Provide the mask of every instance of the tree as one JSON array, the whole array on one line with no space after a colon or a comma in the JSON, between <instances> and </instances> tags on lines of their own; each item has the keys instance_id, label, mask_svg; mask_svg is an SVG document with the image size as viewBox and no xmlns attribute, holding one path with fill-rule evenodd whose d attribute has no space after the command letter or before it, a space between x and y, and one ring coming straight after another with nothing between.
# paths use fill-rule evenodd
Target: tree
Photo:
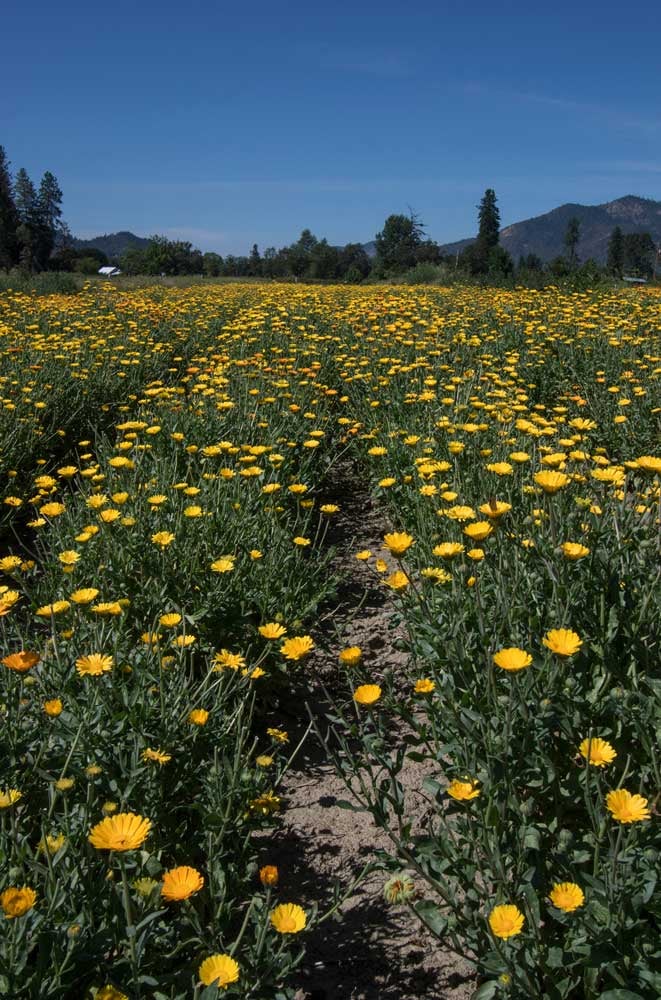
<instances>
[{"instance_id":1,"label":"tree","mask_svg":"<svg viewBox=\"0 0 661 1000\"><path fill-rule=\"evenodd\" d=\"M0 145L0 269L8 270L17 264L19 259L19 252L17 238L17 231L19 222L17 209L14 201L9 164L4 148Z\"/></svg>"},{"instance_id":2,"label":"tree","mask_svg":"<svg viewBox=\"0 0 661 1000\"><path fill-rule=\"evenodd\" d=\"M385 276L401 273L414 266L417 261L417 253L422 241L424 233L424 226L412 212L409 216L398 214L390 215L385 221L382 231L376 234L376 265L379 273Z\"/></svg>"},{"instance_id":3,"label":"tree","mask_svg":"<svg viewBox=\"0 0 661 1000\"><path fill-rule=\"evenodd\" d=\"M485 257L499 243L500 227L500 216L495 191L487 188L478 208L478 220L479 224L477 242Z\"/></svg>"},{"instance_id":4,"label":"tree","mask_svg":"<svg viewBox=\"0 0 661 1000\"><path fill-rule=\"evenodd\" d=\"M609 272L620 279L623 275L625 254L624 237L621 228L618 226L612 231L608 246L607 265Z\"/></svg>"},{"instance_id":5,"label":"tree","mask_svg":"<svg viewBox=\"0 0 661 1000\"><path fill-rule=\"evenodd\" d=\"M261 270L262 260L260 254L259 249L257 244L253 244L249 257L250 269L250 276L261 276Z\"/></svg>"},{"instance_id":6,"label":"tree","mask_svg":"<svg viewBox=\"0 0 661 1000\"><path fill-rule=\"evenodd\" d=\"M577 250L580 237L580 220L576 217L572 217L568 223L564 238L564 244L567 251L567 259L570 270L575 269L579 261Z\"/></svg>"},{"instance_id":7,"label":"tree","mask_svg":"<svg viewBox=\"0 0 661 1000\"><path fill-rule=\"evenodd\" d=\"M206 252L203 256L203 270L205 275L209 277L216 277L220 275L222 271L223 263L222 257L216 253L212 252Z\"/></svg>"},{"instance_id":8,"label":"tree","mask_svg":"<svg viewBox=\"0 0 661 1000\"><path fill-rule=\"evenodd\" d=\"M52 253L55 247L61 222L62 213L61 209L62 193L56 178L50 171L46 171L42 178L36 200L36 232L35 255L37 266L41 269L47 268Z\"/></svg>"},{"instance_id":9,"label":"tree","mask_svg":"<svg viewBox=\"0 0 661 1000\"><path fill-rule=\"evenodd\" d=\"M369 275L371 267L370 260L362 244L351 243L346 245L340 250L339 257L339 265L338 270L340 279L350 283L358 283L362 281Z\"/></svg>"},{"instance_id":10,"label":"tree","mask_svg":"<svg viewBox=\"0 0 661 1000\"><path fill-rule=\"evenodd\" d=\"M17 237L20 268L28 272L35 270L37 264L36 255L38 236L38 225L37 192L32 182L24 168L20 168L15 177L14 190L14 197L18 218Z\"/></svg>"},{"instance_id":11,"label":"tree","mask_svg":"<svg viewBox=\"0 0 661 1000\"><path fill-rule=\"evenodd\" d=\"M624 269L629 275L648 279L652 277L656 254L656 247L650 233L632 233L624 235L623 239L624 249Z\"/></svg>"}]
</instances>

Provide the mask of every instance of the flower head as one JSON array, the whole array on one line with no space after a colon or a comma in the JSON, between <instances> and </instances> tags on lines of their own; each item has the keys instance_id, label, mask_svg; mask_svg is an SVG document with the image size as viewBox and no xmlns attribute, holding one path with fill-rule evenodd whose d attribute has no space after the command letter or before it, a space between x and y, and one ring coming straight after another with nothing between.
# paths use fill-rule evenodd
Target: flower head
<instances>
[{"instance_id":1,"label":"flower head","mask_svg":"<svg viewBox=\"0 0 661 1000\"><path fill-rule=\"evenodd\" d=\"M266 865L259 869L259 878L262 885L266 887L273 887L278 884L279 876L278 868L273 865Z\"/></svg>"},{"instance_id":2,"label":"flower head","mask_svg":"<svg viewBox=\"0 0 661 1000\"><path fill-rule=\"evenodd\" d=\"M373 704L379 700L381 696L381 686L374 684L365 684L356 688L353 695L354 701L361 705L369 705Z\"/></svg>"},{"instance_id":3,"label":"flower head","mask_svg":"<svg viewBox=\"0 0 661 1000\"><path fill-rule=\"evenodd\" d=\"M597 737L591 737L582 741L579 747L579 753L584 757L588 764L598 767L603 767L612 762L617 755L613 747L606 741Z\"/></svg>"},{"instance_id":4,"label":"flower head","mask_svg":"<svg viewBox=\"0 0 661 1000\"><path fill-rule=\"evenodd\" d=\"M535 474L533 478L537 485L541 487L544 492L548 494L553 494L564 488L570 481L569 476L562 472L545 470Z\"/></svg>"},{"instance_id":5,"label":"flower head","mask_svg":"<svg viewBox=\"0 0 661 1000\"><path fill-rule=\"evenodd\" d=\"M198 974L200 981L206 986L214 985L220 988L225 988L230 984L238 981L240 972L239 966L235 959L225 954L214 954L203 961L199 967Z\"/></svg>"},{"instance_id":6,"label":"flower head","mask_svg":"<svg viewBox=\"0 0 661 1000\"><path fill-rule=\"evenodd\" d=\"M286 659L296 661L303 659L311 652L314 647L314 642L309 635L298 637L293 637L285 640L280 647L280 652Z\"/></svg>"},{"instance_id":7,"label":"flower head","mask_svg":"<svg viewBox=\"0 0 661 1000\"><path fill-rule=\"evenodd\" d=\"M647 800L638 794L633 794L622 788L608 793L606 800L607 807L615 820L624 824L642 821L651 818Z\"/></svg>"},{"instance_id":8,"label":"flower head","mask_svg":"<svg viewBox=\"0 0 661 1000\"><path fill-rule=\"evenodd\" d=\"M524 650L516 647L511 647L499 650L493 656L494 663L499 667L510 672L515 672L529 667L532 662L532 656Z\"/></svg>"},{"instance_id":9,"label":"flower head","mask_svg":"<svg viewBox=\"0 0 661 1000\"><path fill-rule=\"evenodd\" d=\"M99 676L112 670L114 662L112 656L99 653L93 653L81 657L76 660L76 667L77 673L81 676Z\"/></svg>"},{"instance_id":10,"label":"flower head","mask_svg":"<svg viewBox=\"0 0 661 1000\"><path fill-rule=\"evenodd\" d=\"M342 650L339 654L338 659L343 665L351 667L357 666L361 662L362 656L362 649L357 646L350 646Z\"/></svg>"},{"instance_id":11,"label":"flower head","mask_svg":"<svg viewBox=\"0 0 661 1000\"><path fill-rule=\"evenodd\" d=\"M275 908L271 914L270 920L272 925L278 933L294 934L299 932L305 928L307 919L305 912L299 905L290 903L283 903Z\"/></svg>"},{"instance_id":12,"label":"flower head","mask_svg":"<svg viewBox=\"0 0 661 1000\"><path fill-rule=\"evenodd\" d=\"M571 542L568 541L561 544L561 548L564 556L568 561L577 561L590 553L590 549L579 543Z\"/></svg>"},{"instance_id":13,"label":"flower head","mask_svg":"<svg viewBox=\"0 0 661 1000\"><path fill-rule=\"evenodd\" d=\"M0 894L0 905L8 920L22 916L35 906L37 897L36 893L31 887L10 887Z\"/></svg>"},{"instance_id":14,"label":"flower head","mask_svg":"<svg viewBox=\"0 0 661 1000\"><path fill-rule=\"evenodd\" d=\"M583 642L576 632L566 629L553 629L546 633L542 644L558 656L567 657L571 656L578 652Z\"/></svg>"},{"instance_id":15,"label":"flower head","mask_svg":"<svg viewBox=\"0 0 661 1000\"><path fill-rule=\"evenodd\" d=\"M572 912L583 905L585 898L584 894L580 887L574 883L565 882L555 884L552 889L549 895L549 899L554 906L564 912Z\"/></svg>"},{"instance_id":16,"label":"flower head","mask_svg":"<svg viewBox=\"0 0 661 1000\"><path fill-rule=\"evenodd\" d=\"M259 627L258 630L261 636L266 639L273 640L279 639L286 634L286 629L283 625L273 622L271 623L267 623Z\"/></svg>"},{"instance_id":17,"label":"flower head","mask_svg":"<svg viewBox=\"0 0 661 1000\"><path fill-rule=\"evenodd\" d=\"M23 793L16 789L7 789L0 792L0 809L8 808L16 803L23 797Z\"/></svg>"},{"instance_id":18,"label":"flower head","mask_svg":"<svg viewBox=\"0 0 661 1000\"><path fill-rule=\"evenodd\" d=\"M100 850L126 851L135 850L142 846L150 831L152 824L150 820L139 815L131 813L120 813L105 818L93 827L88 838L92 846Z\"/></svg>"},{"instance_id":19,"label":"flower head","mask_svg":"<svg viewBox=\"0 0 661 1000\"><path fill-rule=\"evenodd\" d=\"M489 915L489 925L493 934L498 938L505 939L518 935L522 930L524 923L524 916L515 905L507 904L496 906Z\"/></svg>"},{"instance_id":20,"label":"flower head","mask_svg":"<svg viewBox=\"0 0 661 1000\"><path fill-rule=\"evenodd\" d=\"M191 724L199 726L204 726L208 720L209 712L204 709L195 709L190 711L188 716L188 720Z\"/></svg>"},{"instance_id":21,"label":"flower head","mask_svg":"<svg viewBox=\"0 0 661 1000\"><path fill-rule=\"evenodd\" d=\"M163 873L161 896L168 901L178 901L187 899L192 895L202 889L204 884L204 879L197 869L187 866L180 866Z\"/></svg>"},{"instance_id":22,"label":"flower head","mask_svg":"<svg viewBox=\"0 0 661 1000\"><path fill-rule=\"evenodd\" d=\"M454 779L448 787L447 792L452 798L458 801L464 801L471 800L479 796L481 791L477 786L478 782L474 779L467 779L463 780Z\"/></svg>"},{"instance_id":23,"label":"flower head","mask_svg":"<svg viewBox=\"0 0 661 1000\"><path fill-rule=\"evenodd\" d=\"M37 652L21 651L6 656L2 659L2 663L11 670L21 673L26 672L36 665L40 660L40 656Z\"/></svg>"}]
</instances>

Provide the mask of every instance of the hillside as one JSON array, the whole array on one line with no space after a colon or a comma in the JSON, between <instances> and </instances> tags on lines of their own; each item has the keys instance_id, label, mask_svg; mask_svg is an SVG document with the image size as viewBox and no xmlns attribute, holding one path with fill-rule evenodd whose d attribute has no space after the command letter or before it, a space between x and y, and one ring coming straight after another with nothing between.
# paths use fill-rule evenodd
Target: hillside
<instances>
[{"instance_id":1,"label":"hillside","mask_svg":"<svg viewBox=\"0 0 661 1000\"><path fill-rule=\"evenodd\" d=\"M138 236L128 231L121 231L117 233L103 235L86 240L80 239L73 239L75 249L95 248L103 252L111 261L117 259L130 247L145 248L150 240Z\"/></svg>"},{"instance_id":2,"label":"hillside","mask_svg":"<svg viewBox=\"0 0 661 1000\"><path fill-rule=\"evenodd\" d=\"M501 229L500 242L517 262L520 255L535 254L546 262L566 252L563 241L568 222L573 217L579 218L580 226L579 258L584 261L591 257L602 263L606 262L608 243L613 229L619 225L624 233L649 232L656 244L661 244L661 202L630 195L595 207L568 203L540 216L513 224ZM470 243L470 238L441 246L442 253L452 255L459 252Z\"/></svg>"}]
</instances>

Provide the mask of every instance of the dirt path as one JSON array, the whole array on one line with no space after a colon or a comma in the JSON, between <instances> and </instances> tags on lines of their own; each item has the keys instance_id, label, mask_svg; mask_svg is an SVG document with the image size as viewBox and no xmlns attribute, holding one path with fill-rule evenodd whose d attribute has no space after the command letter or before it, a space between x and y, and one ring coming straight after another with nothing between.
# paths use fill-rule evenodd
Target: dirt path
<instances>
[{"instance_id":1,"label":"dirt path","mask_svg":"<svg viewBox=\"0 0 661 1000\"><path fill-rule=\"evenodd\" d=\"M467 1000L473 991L470 966L442 948L413 919L404 907L389 906L381 894L386 875L376 872L367 877L341 907L341 921L328 920L307 936L305 961L298 975L296 1000ZM337 800L351 797L332 766L325 763L322 749L311 734L280 790L286 801L284 828L271 850L281 871L282 898L319 903L321 909L333 899L333 885L349 886L377 849L390 847L386 835L372 824L371 816L337 807ZM330 540L337 548L334 568L343 581L333 609L326 609L326 632L333 652L317 654L308 667L311 677L337 677L337 651L347 645L359 645L377 669L405 663L406 655L398 646L403 636L401 629L392 627L392 600L387 589L377 584L372 571L354 557L359 549L381 550L383 535L390 527L345 464L336 475L336 497L324 497L342 506ZM415 811L417 793L420 813L425 809L418 792L422 780L421 765L409 765L401 776ZM286 721L293 741L308 724L301 705L301 715ZM323 715L324 701L313 704L312 711Z\"/></svg>"}]
</instances>

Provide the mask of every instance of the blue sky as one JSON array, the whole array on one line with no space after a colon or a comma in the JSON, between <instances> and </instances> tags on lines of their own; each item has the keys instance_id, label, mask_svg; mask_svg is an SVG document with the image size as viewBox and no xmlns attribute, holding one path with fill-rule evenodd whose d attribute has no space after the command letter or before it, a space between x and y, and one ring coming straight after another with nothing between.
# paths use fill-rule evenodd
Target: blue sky
<instances>
[{"instance_id":1,"label":"blue sky","mask_svg":"<svg viewBox=\"0 0 661 1000\"><path fill-rule=\"evenodd\" d=\"M487 186L496 188L503 225L544 212L566 201L595 204L629 193L661 199L661 80L658 43L661 20L658 4L644 0L636 5L588 0L541 5L534 2L335 2L226 3L222 0L116 0L103 4L79 0L9 0L2 15L0 138L15 169L23 165L36 181L46 168L56 173L64 192L64 215L75 235L90 236L126 228L143 235L160 232L224 254L292 242L304 226L333 243L370 240L388 214L413 209L440 243L473 234L477 202Z\"/></svg>"}]
</instances>

